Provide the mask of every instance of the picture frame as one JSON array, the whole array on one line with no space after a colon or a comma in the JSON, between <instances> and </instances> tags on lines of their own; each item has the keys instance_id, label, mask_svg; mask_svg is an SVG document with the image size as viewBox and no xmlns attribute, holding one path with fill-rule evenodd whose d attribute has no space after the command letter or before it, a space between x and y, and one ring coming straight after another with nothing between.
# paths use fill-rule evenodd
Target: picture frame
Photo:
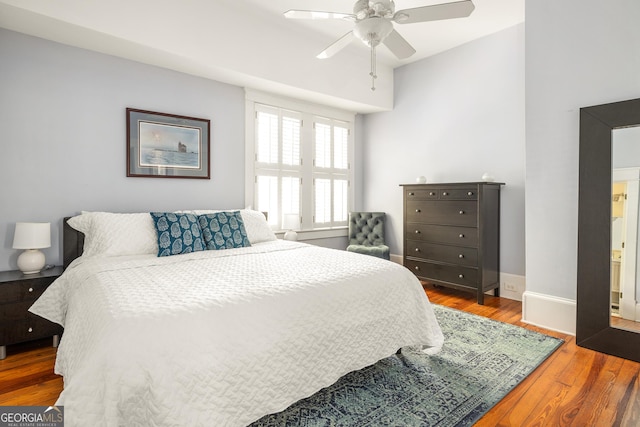
<instances>
[{"instance_id":1,"label":"picture frame","mask_svg":"<svg viewBox=\"0 0 640 427\"><path fill-rule=\"evenodd\" d=\"M126 108L127 126L127 177L176 178L210 179L210 120L205 119L130 108Z\"/></svg>"}]
</instances>

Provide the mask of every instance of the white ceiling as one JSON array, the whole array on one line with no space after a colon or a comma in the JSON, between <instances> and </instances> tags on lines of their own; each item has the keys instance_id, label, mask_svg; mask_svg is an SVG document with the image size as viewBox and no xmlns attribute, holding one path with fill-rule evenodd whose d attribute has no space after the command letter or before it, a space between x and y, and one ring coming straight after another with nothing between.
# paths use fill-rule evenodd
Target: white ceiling
<instances>
[{"instance_id":1,"label":"white ceiling","mask_svg":"<svg viewBox=\"0 0 640 427\"><path fill-rule=\"evenodd\" d=\"M352 13L354 0L179 0L120 0L98 1L76 0L0 0L0 27L75 46L241 86L282 94L363 113L387 110L393 107L393 68L427 57L512 26L524 21L524 0L474 0L475 9L470 17L443 21L396 25L396 29L418 52L404 61L398 60L383 46L378 49L378 76L376 92L369 91L369 50L357 40L332 58L321 60L314 58L318 53L352 28L352 23L345 21L286 20L282 14L289 9L318 10ZM396 0L396 10L447 2L443 0Z\"/></svg>"},{"instance_id":2,"label":"white ceiling","mask_svg":"<svg viewBox=\"0 0 640 427\"><path fill-rule=\"evenodd\" d=\"M384 46L379 49L378 58L394 68L444 51L476 39L524 22L524 0L473 0L475 9L468 18L403 25L396 24L395 27L408 42L416 49L417 53L405 60L398 60ZM355 0L241 0L257 10L274 25L280 25L292 31L316 32L322 34L324 41L327 46L344 34L352 28L352 22L341 20L327 20L323 21L307 20L282 20L282 13L291 9L326 11L352 13ZM450 2L452 0L395 0L396 11L416 7ZM314 56L325 48L326 46L315 43L309 46L309 55ZM366 54L368 48L357 41L351 42Z\"/></svg>"}]
</instances>

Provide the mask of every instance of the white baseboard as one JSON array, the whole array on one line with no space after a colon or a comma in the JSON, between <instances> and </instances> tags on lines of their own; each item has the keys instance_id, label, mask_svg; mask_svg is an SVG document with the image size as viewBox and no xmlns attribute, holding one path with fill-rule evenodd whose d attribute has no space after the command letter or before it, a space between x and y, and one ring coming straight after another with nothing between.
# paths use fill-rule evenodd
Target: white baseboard
<instances>
[{"instance_id":1,"label":"white baseboard","mask_svg":"<svg viewBox=\"0 0 640 427\"><path fill-rule=\"evenodd\" d=\"M403 255L390 254L390 260L401 265L403 265Z\"/></svg>"},{"instance_id":2,"label":"white baseboard","mask_svg":"<svg viewBox=\"0 0 640 427\"><path fill-rule=\"evenodd\" d=\"M524 276L500 272L500 296L506 298L518 301L522 301L523 297L526 287L526 281Z\"/></svg>"},{"instance_id":3,"label":"white baseboard","mask_svg":"<svg viewBox=\"0 0 640 427\"><path fill-rule=\"evenodd\" d=\"M571 335L575 335L576 329L576 301L558 297L526 291L523 295L523 306L522 310L523 314L522 321L537 326Z\"/></svg>"}]
</instances>

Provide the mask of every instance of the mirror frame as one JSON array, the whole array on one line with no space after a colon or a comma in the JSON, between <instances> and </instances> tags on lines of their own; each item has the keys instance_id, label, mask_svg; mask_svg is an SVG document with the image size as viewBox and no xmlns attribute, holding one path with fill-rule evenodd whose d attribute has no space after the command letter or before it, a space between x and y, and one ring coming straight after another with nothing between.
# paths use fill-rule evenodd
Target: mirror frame
<instances>
[{"instance_id":1,"label":"mirror frame","mask_svg":"<svg viewBox=\"0 0 640 427\"><path fill-rule=\"evenodd\" d=\"M611 327L610 321L611 219L612 175L612 133L614 129L640 125L640 98L626 101L581 108L580 113L579 184L577 274L577 309L576 342L579 346L624 358L640 362L640 333Z\"/></svg>"}]
</instances>

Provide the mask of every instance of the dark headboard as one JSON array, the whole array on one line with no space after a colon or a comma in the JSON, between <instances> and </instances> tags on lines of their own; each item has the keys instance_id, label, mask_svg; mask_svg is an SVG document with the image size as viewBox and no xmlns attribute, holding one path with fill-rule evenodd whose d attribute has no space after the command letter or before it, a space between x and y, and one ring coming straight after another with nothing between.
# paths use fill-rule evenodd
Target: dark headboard
<instances>
[{"instance_id":1,"label":"dark headboard","mask_svg":"<svg viewBox=\"0 0 640 427\"><path fill-rule=\"evenodd\" d=\"M76 230L69 225L67 221L71 218L66 216L63 220L63 266L65 270L71 262L83 254L84 234Z\"/></svg>"}]
</instances>

